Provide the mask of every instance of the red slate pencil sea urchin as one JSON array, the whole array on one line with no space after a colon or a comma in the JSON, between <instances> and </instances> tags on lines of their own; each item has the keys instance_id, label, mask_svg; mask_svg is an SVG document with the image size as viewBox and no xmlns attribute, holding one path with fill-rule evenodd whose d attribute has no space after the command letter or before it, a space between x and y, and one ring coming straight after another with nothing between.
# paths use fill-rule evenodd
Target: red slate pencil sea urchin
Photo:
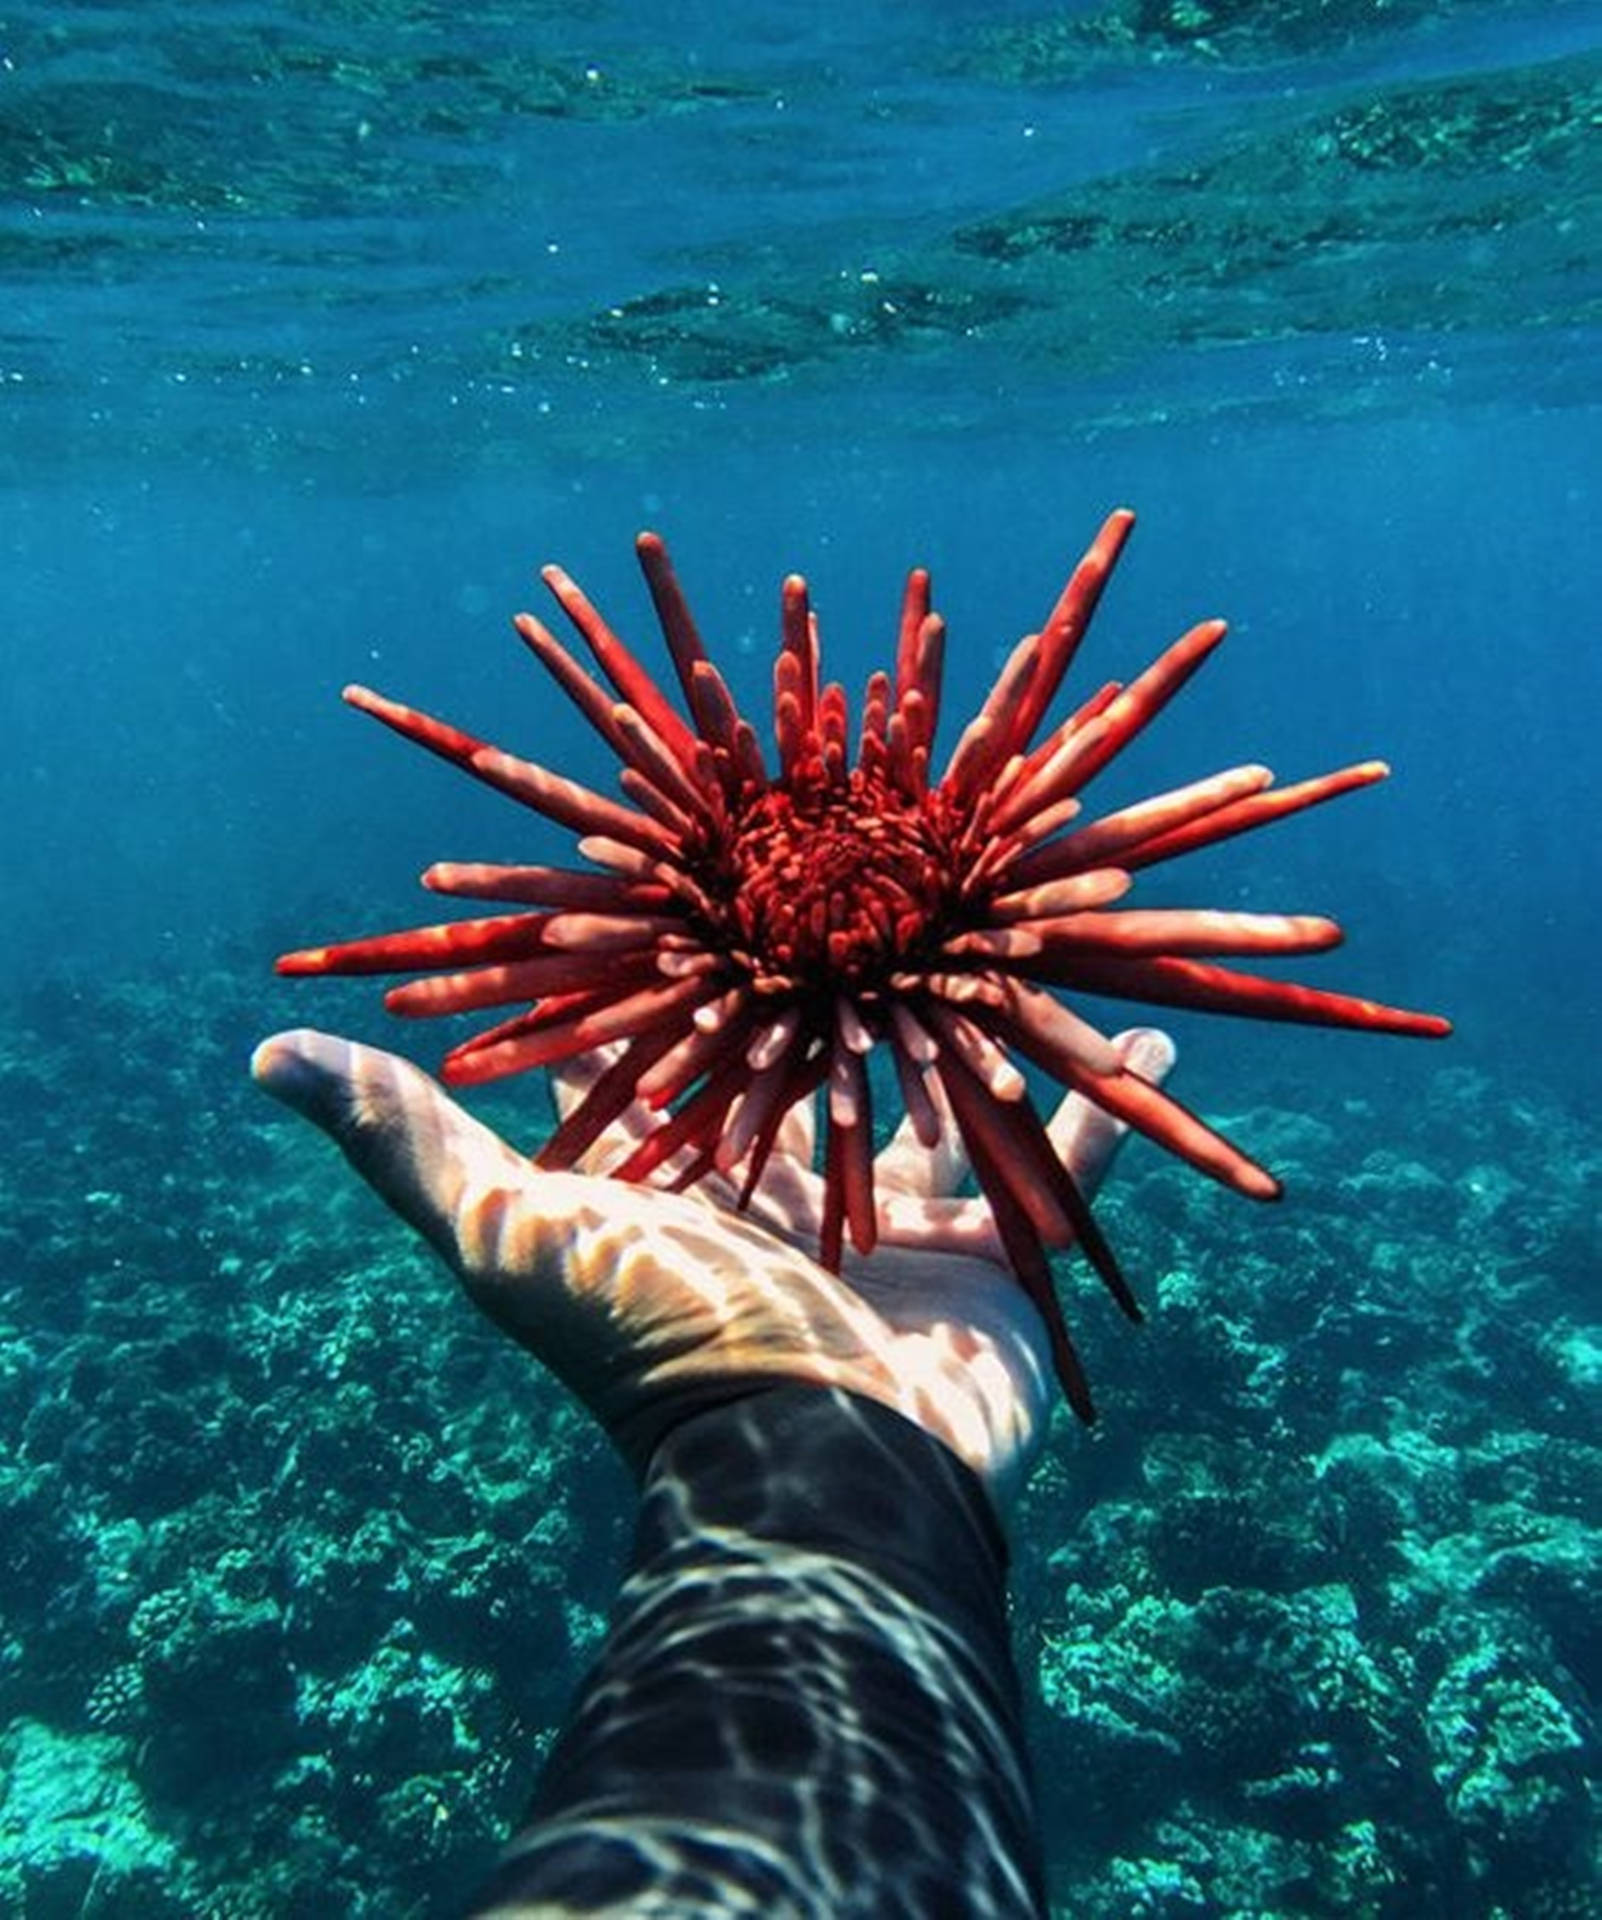
<instances>
[{"instance_id":1,"label":"red slate pencil sea urchin","mask_svg":"<svg viewBox=\"0 0 1602 1920\"><path fill-rule=\"evenodd\" d=\"M820 683L818 631L801 577L784 581L773 718L777 773L705 651L661 539L642 533L636 549L690 718L685 719L562 569L543 577L610 685L610 692L532 615L517 616L516 631L620 759L625 805L359 686L344 698L401 734L577 834L588 869L439 863L422 876L433 892L535 908L289 953L277 965L291 975L424 972L385 996L395 1014L432 1015L532 1003L447 1054L442 1076L460 1086L563 1061L609 1042L620 1050L537 1156L544 1168L568 1168L637 1097L661 1118L614 1174L684 1187L718 1167L750 1198L788 1110L824 1091L822 1262L837 1267L845 1233L863 1254L876 1243L869 1053L887 1047L916 1137L932 1146L943 1122L932 1087L942 1090L1017 1277L1046 1319L1064 1392L1084 1419L1092 1402L1052 1286L1047 1248L1077 1242L1126 1315L1140 1312L1102 1233L1053 1148L1016 1060L1021 1057L1240 1193L1275 1198L1275 1177L1170 1096L1122 1064L1108 1040L1056 996L1054 988L1184 1008L1418 1036L1446 1035L1445 1019L1226 968L1216 958L1319 952L1342 938L1329 918L1195 910L1114 910L1136 872L1383 779L1375 760L1276 790L1265 766L1241 765L1080 825L1081 791L1163 709L1225 634L1219 620L1194 626L1128 685L1107 684L1035 741L1134 521L1121 510L1109 517L1039 631L1021 640L936 780L929 770L939 712L944 629L922 569L906 581L893 673L869 677L853 754L844 687Z\"/></svg>"}]
</instances>

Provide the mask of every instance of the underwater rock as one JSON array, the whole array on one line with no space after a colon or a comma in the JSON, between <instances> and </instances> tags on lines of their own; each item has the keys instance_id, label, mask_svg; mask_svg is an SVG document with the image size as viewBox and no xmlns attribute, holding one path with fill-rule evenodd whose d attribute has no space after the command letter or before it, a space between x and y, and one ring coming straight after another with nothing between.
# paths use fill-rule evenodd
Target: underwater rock
<instances>
[{"instance_id":1,"label":"underwater rock","mask_svg":"<svg viewBox=\"0 0 1602 1920\"><path fill-rule=\"evenodd\" d=\"M282 1614L274 1599L250 1591L249 1555L225 1556L212 1577L152 1593L134 1612L128 1631L140 1677L142 1739L137 1759L138 1776L154 1799L194 1806L222 1789L227 1779L247 1776L277 1756L292 1739L293 1678L284 1639Z\"/></svg>"},{"instance_id":2,"label":"underwater rock","mask_svg":"<svg viewBox=\"0 0 1602 1920\"><path fill-rule=\"evenodd\" d=\"M1423 1719L1435 1778L1474 1861L1476 1874L1493 1897L1512 1898L1531 1883L1548 1881L1556 1870L1582 1871L1596 1832L1585 1798L1586 1748L1596 1732L1540 1678L1529 1655L1520 1659L1515 1637L1497 1633L1495 1619L1459 1615L1444 1623L1443 1636L1453 1650L1425 1708Z\"/></svg>"},{"instance_id":3,"label":"underwater rock","mask_svg":"<svg viewBox=\"0 0 1602 1920\"><path fill-rule=\"evenodd\" d=\"M183 1887L179 1849L151 1825L139 1789L129 1775L126 1743L108 1735L66 1736L39 1722L22 1719L0 1732L0 1910L35 1920L100 1913L153 1920L184 1920L195 1911Z\"/></svg>"}]
</instances>

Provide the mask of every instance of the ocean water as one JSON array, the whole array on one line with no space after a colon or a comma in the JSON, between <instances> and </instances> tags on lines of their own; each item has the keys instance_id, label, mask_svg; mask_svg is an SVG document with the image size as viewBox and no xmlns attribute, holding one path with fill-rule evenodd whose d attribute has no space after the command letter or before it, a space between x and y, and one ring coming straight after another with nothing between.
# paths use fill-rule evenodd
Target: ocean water
<instances>
[{"instance_id":1,"label":"ocean water","mask_svg":"<svg viewBox=\"0 0 1602 1920\"><path fill-rule=\"evenodd\" d=\"M764 698L785 571L808 574L830 667L852 684L889 657L904 569L928 563L949 628L947 716L967 713L1113 505L1141 515L1073 684L1128 677L1194 619L1227 614L1231 639L1096 795L1110 804L1257 758L1288 780L1378 754L1392 781L1153 878L1151 901L1336 914L1349 937L1308 979L1452 1014L1456 1036L1432 1045L1177 1016L1178 1093L1287 1178L1285 1203L1259 1210L1136 1145L1101 1208L1151 1316L1132 1332L1067 1261L1061 1283L1103 1407L1094 1435L1064 1418L1013 1523L1018 1624L1057 1911L1078 1916L1432 1915L1541 1920L1599 1912L1597 1754L1602 1681L1598 1052L1602 1039L1602 661L1596 618L1602 513L1602 6L1583 0L1109 0L1077 5L431 5L379 0L232 0L207 7L22 2L0 10L0 805L7 885L0 1024L0 1913L57 1916L423 1915L458 1908L514 1819L602 1624L629 1526L629 1490L585 1419L498 1341L324 1147L245 1083L255 1038L309 1020L437 1059L438 1036L386 1020L372 986L276 981L282 948L431 918L414 880L430 860L559 858L564 840L340 706L358 678L604 787L608 761L509 632L559 558L628 634L651 632L629 541L645 525L668 537L710 645L749 710ZM545 1127L542 1090L514 1082L477 1105L521 1141Z\"/></svg>"}]
</instances>

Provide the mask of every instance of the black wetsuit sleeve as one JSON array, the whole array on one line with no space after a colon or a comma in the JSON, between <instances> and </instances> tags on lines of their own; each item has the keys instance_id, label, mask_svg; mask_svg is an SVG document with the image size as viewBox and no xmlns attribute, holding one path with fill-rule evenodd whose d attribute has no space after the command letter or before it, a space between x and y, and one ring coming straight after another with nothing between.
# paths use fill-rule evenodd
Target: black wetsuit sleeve
<instances>
[{"instance_id":1,"label":"black wetsuit sleeve","mask_svg":"<svg viewBox=\"0 0 1602 1920\"><path fill-rule=\"evenodd\" d=\"M836 1391L782 1386L688 1418L664 1441L647 1472L633 1558L602 1657L584 1684L521 1830L473 1913L808 1916L821 1920L935 1920L1044 1913L1038 1843L1005 1610L1005 1545L979 1480L947 1449L892 1411Z\"/></svg>"}]
</instances>

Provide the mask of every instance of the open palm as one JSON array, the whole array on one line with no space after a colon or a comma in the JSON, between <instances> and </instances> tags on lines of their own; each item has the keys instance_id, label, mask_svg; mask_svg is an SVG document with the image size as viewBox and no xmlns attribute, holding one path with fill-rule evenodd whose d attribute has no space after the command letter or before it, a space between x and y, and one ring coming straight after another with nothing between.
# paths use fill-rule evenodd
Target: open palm
<instances>
[{"instance_id":1,"label":"open palm","mask_svg":"<svg viewBox=\"0 0 1602 1920\"><path fill-rule=\"evenodd\" d=\"M692 1411L783 1381L834 1387L881 1402L935 1435L979 1474L999 1508L1020 1482L1042 1437L1053 1388L1045 1327L1009 1271L984 1201L955 1197L967 1169L953 1144L929 1153L901 1134L877 1158L881 1242L870 1257L848 1254L838 1275L811 1258L822 1198L804 1121L790 1127L745 1214L734 1210L732 1189L715 1180L683 1195L619 1182L595 1171L545 1172L469 1114L414 1065L384 1051L305 1029L263 1041L252 1068L264 1088L326 1130L381 1197L439 1251L478 1306L585 1399L635 1468L642 1468L662 1434ZM1124 1131L1096 1107L1070 1095L1051 1124L1052 1140L1083 1191L1095 1191ZM1127 1062L1153 1081L1166 1076L1174 1051L1164 1034L1138 1029L1115 1043ZM626 1113L585 1164L596 1168L626 1145L640 1118ZM572 1101L596 1065L581 1062L558 1083L558 1099Z\"/></svg>"}]
</instances>

